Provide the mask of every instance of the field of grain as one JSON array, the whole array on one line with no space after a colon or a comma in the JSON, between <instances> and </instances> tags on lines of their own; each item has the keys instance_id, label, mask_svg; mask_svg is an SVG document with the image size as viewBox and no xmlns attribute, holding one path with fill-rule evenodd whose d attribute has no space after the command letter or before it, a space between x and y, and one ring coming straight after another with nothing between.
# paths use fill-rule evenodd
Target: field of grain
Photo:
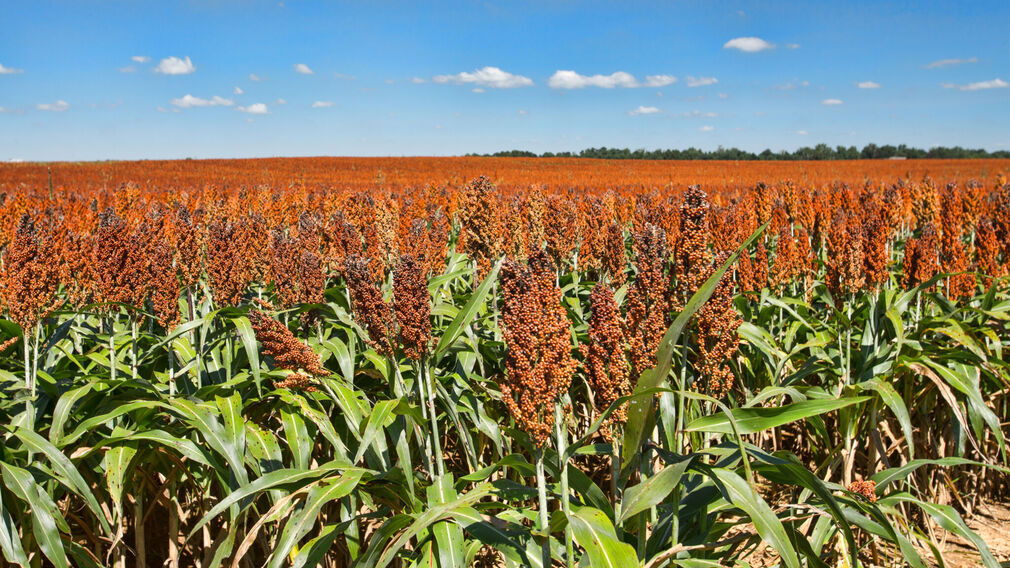
<instances>
[{"instance_id":1,"label":"field of grain","mask_svg":"<svg viewBox=\"0 0 1010 568\"><path fill-rule=\"evenodd\" d=\"M0 409L4 446L0 459L0 550L8 563L23 566L355 566L786 566L935 566L955 555L995 568L1004 560L964 519L1008 498L1007 417L1010 413L1010 161L682 162L496 158L279 158L275 159L0 164Z\"/></svg>"}]
</instances>

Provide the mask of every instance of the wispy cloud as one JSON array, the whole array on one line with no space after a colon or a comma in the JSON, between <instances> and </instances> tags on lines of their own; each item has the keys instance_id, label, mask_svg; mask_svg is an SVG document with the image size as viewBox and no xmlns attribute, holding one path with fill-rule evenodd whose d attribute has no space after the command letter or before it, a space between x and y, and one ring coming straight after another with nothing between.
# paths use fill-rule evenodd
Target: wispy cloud
<instances>
[{"instance_id":1,"label":"wispy cloud","mask_svg":"<svg viewBox=\"0 0 1010 568\"><path fill-rule=\"evenodd\" d=\"M1010 83L998 78L992 80L976 82L964 85L958 85L946 83L941 86L947 88L951 88L963 91L970 91L985 90L999 88L1005 88L1010 86Z\"/></svg>"},{"instance_id":2,"label":"wispy cloud","mask_svg":"<svg viewBox=\"0 0 1010 568\"><path fill-rule=\"evenodd\" d=\"M627 113L631 116L635 116L654 114L661 112L657 107L649 106L640 106L635 109Z\"/></svg>"},{"instance_id":3,"label":"wispy cloud","mask_svg":"<svg viewBox=\"0 0 1010 568\"><path fill-rule=\"evenodd\" d=\"M253 73L248 76L250 80L255 82L259 82L263 80L263 78L258 75L254 73Z\"/></svg>"},{"instance_id":4,"label":"wispy cloud","mask_svg":"<svg viewBox=\"0 0 1010 568\"><path fill-rule=\"evenodd\" d=\"M793 80L786 83L774 86L775 89L784 91L793 90L803 87L807 87L810 86L810 82L805 80L803 81Z\"/></svg>"},{"instance_id":5,"label":"wispy cloud","mask_svg":"<svg viewBox=\"0 0 1010 568\"><path fill-rule=\"evenodd\" d=\"M286 105L287 103L287 101L286 100L282 98L279 98L274 101L274 104L279 105Z\"/></svg>"},{"instance_id":6,"label":"wispy cloud","mask_svg":"<svg viewBox=\"0 0 1010 568\"><path fill-rule=\"evenodd\" d=\"M526 116L529 114L528 110L522 109L521 109L517 111L517 115L522 116Z\"/></svg>"},{"instance_id":7,"label":"wispy cloud","mask_svg":"<svg viewBox=\"0 0 1010 568\"><path fill-rule=\"evenodd\" d=\"M925 69L932 69L937 68L978 62L978 57L971 57L962 59L955 58L936 60L924 66Z\"/></svg>"},{"instance_id":8,"label":"wispy cloud","mask_svg":"<svg viewBox=\"0 0 1010 568\"><path fill-rule=\"evenodd\" d=\"M710 125L705 125L700 127L697 129L701 132L711 132L715 130L715 127Z\"/></svg>"},{"instance_id":9,"label":"wispy cloud","mask_svg":"<svg viewBox=\"0 0 1010 568\"><path fill-rule=\"evenodd\" d=\"M326 108L333 107L335 103L330 101L316 101L312 103L311 108Z\"/></svg>"},{"instance_id":10,"label":"wispy cloud","mask_svg":"<svg viewBox=\"0 0 1010 568\"><path fill-rule=\"evenodd\" d=\"M118 68L118 71L122 73L132 73L136 72L136 67L131 65L130 66L126 66Z\"/></svg>"},{"instance_id":11,"label":"wispy cloud","mask_svg":"<svg viewBox=\"0 0 1010 568\"><path fill-rule=\"evenodd\" d=\"M696 87L707 86L712 85L718 83L717 79L713 77L697 77L688 76L686 79L686 85L689 87Z\"/></svg>"},{"instance_id":12,"label":"wispy cloud","mask_svg":"<svg viewBox=\"0 0 1010 568\"><path fill-rule=\"evenodd\" d=\"M697 110L693 110L691 111L682 113L680 116L690 118L700 118L698 117L713 118L718 116L717 113L709 111L705 112Z\"/></svg>"},{"instance_id":13,"label":"wispy cloud","mask_svg":"<svg viewBox=\"0 0 1010 568\"><path fill-rule=\"evenodd\" d=\"M15 68L7 67L0 63L0 75L9 74L19 74L23 73L23 69L19 69Z\"/></svg>"},{"instance_id":14,"label":"wispy cloud","mask_svg":"<svg viewBox=\"0 0 1010 568\"><path fill-rule=\"evenodd\" d=\"M843 103L842 99L832 98L828 98L830 99L825 99L821 101L822 105L829 106L833 106L842 105Z\"/></svg>"},{"instance_id":15,"label":"wispy cloud","mask_svg":"<svg viewBox=\"0 0 1010 568\"><path fill-rule=\"evenodd\" d=\"M410 80L411 83L416 84L423 84L427 82L424 78L416 77L412 77Z\"/></svg>"},{"instance_id":16,"label":"wispy cloud","mask_svg":"<svg viewBox=\"0 0 1010 568\"><path fill-rule=\"evenodd\" d=\"M137 63L146 63L150 61L152 59L148 56L144 56L140 55L138 56L133 56L132 55L131 60Z\"/></svg>"},{"instance_id":17,"label":"wispy cloud","mask_svg":"<svg viewBox=\"0 0 1010 568\"><path fill-rule=\"evenodd\" d=\"M256 103L246 106L242 106L236 107L236 110L249 114L260 115L268 114L269 110L267 105L263 103Z\"/></svg>"},{"instance_id":18,"label":"wispy cloud","mask_svg":"<svg viewBox=\"0 0 1010 568\"><path fill-rule=\"evenodd\" d=\"M307 75L311 75L315 73L309 66L303 63L298 63L293 66L296 73Z\"/></svg>"},{"instance_id":19,"label":"wispy cloud","mask_svg":"<svg viewBox=\"0 0 1010 568\"><path fill-rule=\"evenodd\" d=\"M775 45L759 37L738 37L727 41L723 46L724 49L735 49L743 52L752 53L773 49Z\"/></svg>"},{"instance_id":20,"label":"wispy cloud","mask_svg":"<svg viewBox=\"0 0 1010 568\"><path fill-rule=\"evenodd\" d=\"M644 82L640 82L634 75L623 71L617 71L607 75L600 74L588 75L583 75L571 70L558 70L548 79L548 85L555 89L580 89L590 87L596 87L609 89L616 88L663 87L673 84L678 80L675 76L662 74L650 75L646 76Z\"/></svg>"},{"instance_id":21,"label":"wispy cloud","mask_svg":"<svg viewBox=\"0 0 1010 568\"><path fill-rule=\"evenodd\" d=\"M244 94L244 90L241 87L237 86L233 88L233 94L236 95L240 95Z\"/></svg>"},{"instance_id":22,"label":"wispy cloud","mask_svg":"<svg viewBox=\"0 0 1010 568\"><path fill-rule=\"evenodd\" d=\"M647 75L644 86L649 87L662 87L670 85L677 81L677 77L669 75Z\"/></svg>"},{"instance_id":23,"label":"wispy cloud","mask_svg":"<svg viewBox=\"0 0 1010 568\"><path fill-rule=\"evenodd\" d=\"M795 134L803 136L805 136L809 134L808 131L804 130L799 130L795 131Z\"/></svg>"},{"instance_id":24,"label":"wispy cloud","mask_svg":"<svg viewBox=\"0 0 1010 568\"><path fill-rule=\"evenodd\" d=\"M154 69L155 72L168 75L182 75L194 73L196 68L189 57L181 58L172 56L162 59Z\"/></svg>"},{"instance_id":25,"label":"wispy cloud","mask_svg":"<svg viewBox=\"0 0 1010 568\"><path fill-rule=\"evenodd\" d=\"M530 78L520 75L513 74L492 66L487 66L472 72L465 72L449 75L438 75L432 78L432 82L443 84L472 84L492 88L512 88L532 86L534 82Z\"/></svg>"},{"instance_id":26,"label":"wispy cloud","mask_svg":"<svg viewBox=\"0 0 1010 568\"><path fill-rule=\"evenodd\" d=\"M70 108L70 104L63 100L59 100L53 103L44 103L36 105L36 109L41 111L62 112L66 111Z\"/></svg>"},{"instance_id":27,"label":"wispy cloud","mask_svg":"<svg viewBox=\"0 0 1010 568\"><path fill-rule=\"evenodd\" d=\"M210 99L206 99L194 96L190 94L187 94L182 97L173 99L170 101L172 105L181 108L211 107L212 106L231 106L235 103L233 101L219 96L214 96Z\"/></svg>"},{"instance_id":28,"label":"wispy cloud","mask_svg":"<svg viewBox=\"0 0 1010 568\"><path fill-rule=\"evenodd\" d=\"M878 89L882 86L878 83L873 81L865 81L857 83L857 87L861 89Z\"/></svg>"}]
</instances>

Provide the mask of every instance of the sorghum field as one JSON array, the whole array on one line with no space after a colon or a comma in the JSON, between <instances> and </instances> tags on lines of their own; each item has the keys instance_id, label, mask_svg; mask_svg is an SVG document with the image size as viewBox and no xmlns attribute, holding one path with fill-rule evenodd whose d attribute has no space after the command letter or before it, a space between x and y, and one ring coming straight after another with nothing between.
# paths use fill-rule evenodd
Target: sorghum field
<instances>
[{"instance_id":1,"label":"sorghum field","mask_svg":"<svg viewBox=\"0 0 1010 568\"><path fill-rule=\"evenodd\" d=\"M0 549L8 564L29 567L489 566L700 567L729 566L941 566L955 540L974 549L976 565L997 568L1001 562L966 520L1008 497L1007 417L1010 406L1010 205L1009 162L996 160L729 163L467 158L318 159L0 165L1 320L0 325Z\"/></svg>"}]
</instances>

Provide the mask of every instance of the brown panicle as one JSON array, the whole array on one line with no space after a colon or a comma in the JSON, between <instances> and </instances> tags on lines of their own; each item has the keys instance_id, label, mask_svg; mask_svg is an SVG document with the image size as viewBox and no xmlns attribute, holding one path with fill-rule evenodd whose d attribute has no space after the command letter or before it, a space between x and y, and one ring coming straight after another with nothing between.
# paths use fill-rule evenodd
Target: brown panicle
<instances>
[{"instance_id":1,"label":"brown panicle","mask_svg":"<svg viewBox=\"0 0 1010 568\"><path fill-rule=\"evenodd\" d=\"M33 327L56 307L55 295L59 284L56 266L52 258L52 238L29 214L23 214L7 251L2 273L2 289L3 303L11 320L20 326L26 335L30 334Z\"/></svg>"},{"instance_id":2,"label":"brown panicle","mask_svg":"<svg viewBox=\"0 0 1010 568\"><path fill-rule=\"evenodd\" d=\"M556 284L555 268L544 252L533 253L527 265L508 260L502 267L501 276L503 305L501 311L503 339L507 350L505 362L506 373L500 384L504 403L518 426L528 433L537 446L542 446L549 438L554 428L555 406L568 388L577 362L572 358L571 333L566 311L561 302L562 293Z\"/></svg>"},{"instance_id":3,"label":"brown panicle","mask_svg":"<svg viewBox=\"0 0 1010 568\"><path fill-rule=\"evenodd\" d=\"M249 312L249 319L257 339L261 343L263 353L271 357L278 367L297 372L303 371L312 375L319 376L329 375L329 371L323 367L319 357L309 346L297 338L287 326L259 310L255 309Z\"/></svg>"},{"instance_id":4,"label":"brown panicle","mask_svg":"<svg viewBox=\"0 0 1010 568\"><path fill-rule=\"evenodd\" d=\"M383 299L381 290L373 281L368 261L360 256L354 255L348 257L344 269L345 280L352 300L354 316L368 333L370 345L383 355L392 356L393 352L392 343L395 337L395 319L392 307Z\"/></svg>"},{"instance_id":5,"label":"brown panicle","mask_svg":"<svg viewBox=\"0 0 1010 568\"><path fill-rule=\"evenodd\" d=\"M721 279L709 300L700 309L697 316L698 334L698 356L695 364L704 383L704 388L707 393L716 398L722 398L732 389L734 376L728 363L737 355L739 340L737 333L743 319L733 304L733 283L727 271ZM730 256L727 251L719 254L715 260L715 265L722 265Z\"/></svg>"},{"instance_id":6,"label":"brown panicle","mask_svg":"<svg viewBox=\"0 0 1010 568\"><path fill-rule=\"evenodd\" d=\"M668 280L665 271L668 255L664 230L647 223L642 230L634 234L634 243L637 273L628 291L625 304L627 305L627 326L632 372L636 376L655 365L655 356L661 339L668 325L667 318L671 308Z\"/></svg>"},{"instance_id":7,"label":"brown panicle","mask_svg":"<svg viewBox=\"0 0 1010 568\"><path fill-rule=\"evenodd\" d=\"M590 293L589 343L581 348L585 358L586 373L593 392L596 411L601 414L618 398L630 394L631 388L626 350L627 346L622 318L612 289L604 284L597 284ZM622 406L614 411L601 429L603 435L609 439L613 439L612 426L623 424L626 420L626 407Z\"/></svg>"},{"instance_id":8,"label":"brown panicle","mask_svg":"<svg viewBox=\"0 0 1010 568\"><path fill-rule=\"evenodd\" d=\"M399 344L408 358L418 360L428 353L432 336L431 329L431 301L424 272L418 260L409 255L402 255L394 272L393 281L394 308L398 329Z\"/></svg>"}]
</instances>

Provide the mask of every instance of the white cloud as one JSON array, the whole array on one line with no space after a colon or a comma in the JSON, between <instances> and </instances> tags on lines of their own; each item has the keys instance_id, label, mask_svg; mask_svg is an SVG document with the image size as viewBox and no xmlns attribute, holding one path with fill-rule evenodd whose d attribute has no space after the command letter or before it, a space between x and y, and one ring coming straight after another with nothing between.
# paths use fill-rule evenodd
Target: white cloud
<instances>
[{"instance_id":1,"label":"white cloud","mask_svg":"<svg viewBox=\"0 0 1010 568\"><path fill-rule=\"evenodd\" d=\"M669 75L650 75L646 77L645 87L662 87L670 85L677 81L677 77Z\"/></svg>"},{"instance_id":2,"label":"white cloud","mask_svg":"<svg viewBox=\"0 0 1010 568\"><path fill-rule=\"evenodd\" d=\"M982 81L964 85L946 84L942 84L946 88L952 88L964 91L970 91L985 90L989 89L1010 87L1010 83L1007 82L999 78L992 79L994 80Z\"/></svg>"},{"instance_id":3,"label":"white cloud","mask_svg":"<svg viewBox=\"0 0 1010 568\"><path fill-rule=\"evenodd\" d=\"M571 70L558 70L548 79L548 84L551 88L560 89L578 89L588 87L615 88L615 87L632 88L640 86L634 76L626 72L618 71L608 75L602 75L598 74L590 76L583 75Z\"/></svg>"},{"instance_id":4,"label":"white cloud","mask_svg":"<svg viewBox=\"0 0 1010 568\"><path fill-rule=\"evenodd\" d=\"M311 108L326 108L333 107L335 103L328 101L316 101L312 103Z\"/></svg>"},{"instance_id":5,"label":"white cloud","mask_svg":"<svg viewBox=\"0 0 1010 568\"><path fill-rule=\"evenodd\" d=\"M877 89L881 87L880 84L873 81L865 81L857 83L857 87L861 89Z\"/></svg>"},{"instance_id":6,"label":"white cloud","mask_svg":"<svg viewBox=\"0 0 1010 568\"><path fill-rule=\"evenodd\" d=\"M930 69L963 64L979 62L977 57L971 57L969 58L961 59L953 58L934 61L924 66L925 69Z\"/></svg>"},{"instance_id":7,"label":"white cloud","mask_svg":"<svg viewBox=\"0 0 1010 568\"><path fill-rule=\"evenodd\" d=\"M787 43L789 44L785 44L785 47L789 49L796 49L800 48L800 44L796 43Z\"/></svg>"},{"instance_id":8,"label":"white cloud","mask_svg":"<svg viewBox=\"0 0 1010 568\"><path fill-rule=\"evenodd\" d=\"M261 77L256 74L249 74L249 76L248 76L251 81L258 82L263 80Z\"/></svg>"},{"instance_id":9,"label":"white cloud","mask_svg":"<svg viewBox=\"0 0 1010 568\"><path fill-rule=\"evenodd\" d=\"M151 58L147 56L133 56L132 55L131 60L137 63L145 63L150 62Z\"/></svg>"},{"instance_id":10,"label":"white cloud","mask_svg":"<svg viewBox=\"0 0 1010 568\"><path fill-rule=\"evenodd\" d=\"M421 84L426 83L426 80L422 78L418 77L413 77L409 80L414 84Z\"/></svg>"},{"instance_id":11,"label":"white cloud","mask_svg":"<svg viewBox=\"0 0 1010 568\"><path fill-rule=\"evenodd\" d=\"M286 100L282 98L279 98L275 100L275 104L279 105L283 105L287 104L287 101Z\"/></svg>"},{"instance_id":12,"label":"white cloud","mask_svg":"<svg viewBox=\"0 0 1010 568\"><path fill-rule=\"evenodd\" d=\"M18 74L23 73L23 69L18 69L4 66L3 64L0 64L0 75L5 74Z\"/></svg>"},{"instance_id":13,"label":"white cloud","mask_svg":"<svg viewBox=\"0 0 1010 568\"><path fill-rule=\"evenodd\" d=\"M831 98L827 99L822 100L822 104L828 106L833 106L842 105L843 101L839 99Z\"/></svg>"},{"instance_id":14,"label":"white cloud","mask_svg":"<svg viewBox=\"0 0 1010 568\"><path fill-rule=\"evenodd\" d=\"M209 99L205 99L194 96L190 94L187 94L182 97L173 99L170 101L172 105L181 108L209 107L210 106L231 106L235 103L232 100L226 99L219 96L215 96Z\"/></svg>"},{"instance_id":15,"label":"white cloud","mask_svg":"<svg viewBox=\"0 0 1010 568\"><path fill-rule=\"evenodd\" d=\"M803 136L805 136L809 134L808 131L804 130L799 130L795 131L795 134Z\"/></svg>"},{"instance_id":16,"label":"white cloud","mask_svg":"<svg viewBox=\"0 0 1010 568\"><path fill-rule=\"evenodd\" d=\"M700 126L698 130L702 132L711 132L715 130L715 127L708 125L704 125L706 126Z\"/></svg>"},{"instance_id":17,"label":"white cloud","mask_svg":"<svg viewBox=\"0 0 1010 568\"><path fill-rule=\"evenodd\" d=\"M42 111L62 112L67 110L71 107L67 101L59 100L54 103L44 103L36 105L36 109Z\"/></svg>"},{"instance_id":18,"label":"white cloud","mask_svg":"<svg viewBox=\"0 0 1010 568\"><path fill-rule=\"evenodd\" d=\"M726 93L720 93L716 96L719 98L724 100L729 98L729 95Z\"/></svg>"},{"instance_id":19,"label":"white cloud","mask_svg":"<svg viewBox=\"0 0 1010 568\"><path fill-rule=\"evenodd\" d=\"M704 112L697 110L691 110L693 111L683 113L681 116L686 117L702 117L713 118L718 116L718 114L714 112Z\"/></svg>"},{"instance_id":20,"label":"white cloud","mask_svg":"<svg viewBox=\"0 0 1010 568\"><path fill-rule=\"evenodd\" d=\"M640 106L635 109L627 113L631 116L636 116L643 115L656 114L661 111L657 107L647 106Z\"/></svg>"},{"instance_id":21,"label":"white cloud","mask_svg":"<svg viewBox=\"0 0 1010 568\"><path fill-rule=\"evenodd\" d=\"M774 88L778 90L793 90L802 87L806 87L810 86L810 81L798 81L794 80L783 84L777 85Z\"/></svg>"},{"instance_id":22,"label":"white cloud","mask_svg":"<svg viewBox=\"0 0 1010 568\"><path fill-rule=\"evenodd\" d=\"M126 66L118 68L118 71L122 73L132 73L136 72L136 68L135 67L131 65L132 66Z\"/></svg>"},{"instance_id":23,"label":"white cloud","mask_svg":"<svg viewBox=\"0 0 1010 568\"><path fill-rule=\"evenodd\" d=\"M697 87L706 86L718 83L717 79L713 77L697 77L687 76L686 79L686 83L688 87Z\"/></svg>"},{"instance_id":24,"label":"white cloud","mask_svg":"<svg viewBox=\"0 0 1010 568\"><path fill-rule=\"evenodd\" d=\"M738 37L727 41L723 46L724 49L736 49L741 51L750 53L773 49L775 45L759 37Z\"/></svg>"},{"instance_id":25,"label":"white cloud","mask_svg":"<svg viewBox=\"0 0 1010 568\"><path fill-rule=\"evenodd\" d=\"M432 78L434 83L471 84L493 88L509 88L524 87L533 85L532 79L519 75L515 75L493 66L487 66L472 72L463 72L452 75L439 75Z\"/></svg>"},{"instance_id":26,"label":"white cloud","mask_svg":"<svg viewBox=\"0 0 1010 568\"><path fill-rule=\"evenodd\" d=\"M340 73L335 73L337 72L333 73L334 78L340 79L343 80L354 80L356 76Z\"/></svg>"},{"instance_id":27,"label":"white cloud","mask_svg":"<svg viewBox=\"0 0 1010 568\"><path fill-rule=\"evenodd\" d=\"M255 103L247 106L242 106L236 107L236 110L250 114L260 115L269 113L268 106L263 103Z\"/></svg>"},{"instance_id":28,"label":"white cloud","mask_svg":"<svg viewBox=\"0 0 1010 568\"><path fill-rule=\"evenodd\" d=\"M528 111L524 109L521 109L517 111L517 114L520 116L525 116L529 114L529 112Z\"/></svg>"},{"instance_id":29,"label":"white cloud","mask_svg":"<svg viewBox=\"0 0 1010 568\"><path fill-rule=\"evenodd\" d=\"M482 93L486 92L485 89L481 88L477 87L479 88L473 88L471 91L474 93Z\"/></svg>"},{"instance_id":30,"label":"white cloud","mask_svg":"<svg viewBox=\"0 0 1010 568\"><path fill-rule=\"evenodd\" d=\"M303 63L298 63L293 66L295 71L300 74L310 75L315 73L310 67Z\"/></svg>"},{"instance_id":31,"label":"white cloud","mask_svg":"<svg viewBox=\"0 0 1010 568\"><path fill-rule=\"evenodd\" d=\"M233 94L237 95L241 95L244 94L244 90L241 87L237 86L233 88Z\"/></svg>"},{"instance_id":32,"label":"white cloud","mask_svg":"<svg viewBox=\"0 0 1010 568\"><path fill-rule=\"evenodd\" d=\"M196 69L188 55L184 60L175 56L162 59L158 65L154 69L155 72L169 75L181 75L193 73Z\"/></svg>"}]
</instances>

